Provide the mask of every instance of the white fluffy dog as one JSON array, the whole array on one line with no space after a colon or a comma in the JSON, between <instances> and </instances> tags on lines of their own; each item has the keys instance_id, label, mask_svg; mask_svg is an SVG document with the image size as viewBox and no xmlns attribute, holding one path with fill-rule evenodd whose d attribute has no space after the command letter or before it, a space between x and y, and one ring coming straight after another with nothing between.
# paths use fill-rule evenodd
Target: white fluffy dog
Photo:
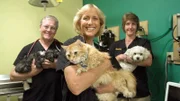
<instances>
[{"instance_id":1,"label":"white fluffy dog","mask_svg":"<svg viewBox=\"0 0 180 101\"><path fill-rule=\"evenodd\" d=\"M150 52L145 48L141 46L135 46L129 49L127 49L127 51L123 54L125 54L130 57L133 61L134 62L140 62L146 59L147 59L150 54ZM132 72L136 69L137 66L126 62L124 61L119 61L119 63L122 68L122 69Z\"/></svg>"}]
</instances>

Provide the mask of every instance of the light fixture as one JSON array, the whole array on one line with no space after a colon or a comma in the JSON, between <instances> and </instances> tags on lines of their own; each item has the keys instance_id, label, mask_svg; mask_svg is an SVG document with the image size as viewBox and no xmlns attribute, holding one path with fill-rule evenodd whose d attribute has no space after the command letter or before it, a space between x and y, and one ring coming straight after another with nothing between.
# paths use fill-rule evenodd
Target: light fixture
<instances>
[{"instance_id":1,"label":"light fixture","mask_svg":"<svg viewBox=\"0 0 180 101\"><path fill-rule=\"evenodd\" d=\"M30 0L28 1L30 5L31 4L33 6L40 7L44 7L44 11L45 11L47 7L54 7L59 5L62 1L63 0Z\"/></svg>"}]
</instances>

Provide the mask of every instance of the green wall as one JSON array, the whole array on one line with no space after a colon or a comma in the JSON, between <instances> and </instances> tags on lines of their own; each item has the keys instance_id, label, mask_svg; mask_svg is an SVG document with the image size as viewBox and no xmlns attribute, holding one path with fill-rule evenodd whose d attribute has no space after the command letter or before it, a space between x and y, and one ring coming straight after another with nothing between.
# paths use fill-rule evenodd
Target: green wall
<instances>
[{"instance_id":1,"label":"green wall","mask_svg":"<svg viewBox=\"0 0 180 101\"><path fill-rule=\"evenodd\" d=\"M152 101L163 101L164 97L165 85L165 68L166 52L168 52L172 51L173 44L172 39L172 30L169 30L169 29L171 26L172 15L178 13L180 13L180 8L179 3L180 5L180 0L83 0L83 4L91 3L95 4L105 13L106 17L106 25L109 27L113 26L117 26L117 25L121 27L121 22L122 15L127 12L133 12L138 15L141 21L146 20L148 20L149 25L148 23L149 34L146 38L150 39L154 55L153 65L149 68L148 67L149 85L152 95ZM178 82L180 81L180 66L178 65L168 65L169 72L168 73L169 81L173 81ZM121 28L120 31L120 39L124 38L124 34ZM170 32L166 33L168 30Z\"/></svg>"},{"instance_id":2,"label":"green wall","mask_svg":"<svg viewBox=\"0 0 180 101\"><path fill-rule=\"evenodd\" d=\"M23 46L28 44L34 41L40 37L39 29L39 25L40 21L44 16L49 14L53 15L57 17L60 23L60 26L56 35L57 39L63 42L67 39L77 34L75 32L73 29L73 18L75 14L80 7L82 7L82 0L76 0L76 3L72 0L63 0L63 1L59 6L51 8L46 8L45 12L43 8L31 6L32 5L28 4L28 0L0 0L0 29L0 55L1 53L0 60L0 75L3 74L9 74L11 70L13 67L13 63L19 52L23 47ZM5 96L0 96L0 101L6 101ZM11 98L11 101L18 101L16 100L12 100Z\"/></svg>"}]
</instances>

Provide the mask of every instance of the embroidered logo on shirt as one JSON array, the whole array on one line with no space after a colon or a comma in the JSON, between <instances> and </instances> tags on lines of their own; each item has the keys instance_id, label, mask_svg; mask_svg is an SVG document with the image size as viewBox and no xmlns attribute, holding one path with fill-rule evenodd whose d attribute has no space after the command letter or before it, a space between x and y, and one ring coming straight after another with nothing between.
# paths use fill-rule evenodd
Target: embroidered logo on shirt
<instances>
[{"instance_id":1,"label":"embroidered logo on shirt","mask_svg":"<svg viewBox=\"0 0 180 101\"><path fill-rule=\"evenodd\" d=\"M114 50L123 50L121 48L117 48Z\"/></svg>"}]
</instances>

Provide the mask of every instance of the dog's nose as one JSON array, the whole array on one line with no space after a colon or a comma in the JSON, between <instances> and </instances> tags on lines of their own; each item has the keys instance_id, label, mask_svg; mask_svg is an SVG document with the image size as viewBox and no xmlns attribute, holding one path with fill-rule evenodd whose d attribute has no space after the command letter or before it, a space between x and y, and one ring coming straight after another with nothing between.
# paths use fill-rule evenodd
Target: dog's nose
<instances>
[{"instance_id":1,"label":"dog's nose","mask_svg":"<svg viewBox=\"0 0 180 101\"><path fill-rule=\"evenodd\" d=\"M139 57L135 58L138 60L139 60Z\"/></svg>"}]
</instances>

